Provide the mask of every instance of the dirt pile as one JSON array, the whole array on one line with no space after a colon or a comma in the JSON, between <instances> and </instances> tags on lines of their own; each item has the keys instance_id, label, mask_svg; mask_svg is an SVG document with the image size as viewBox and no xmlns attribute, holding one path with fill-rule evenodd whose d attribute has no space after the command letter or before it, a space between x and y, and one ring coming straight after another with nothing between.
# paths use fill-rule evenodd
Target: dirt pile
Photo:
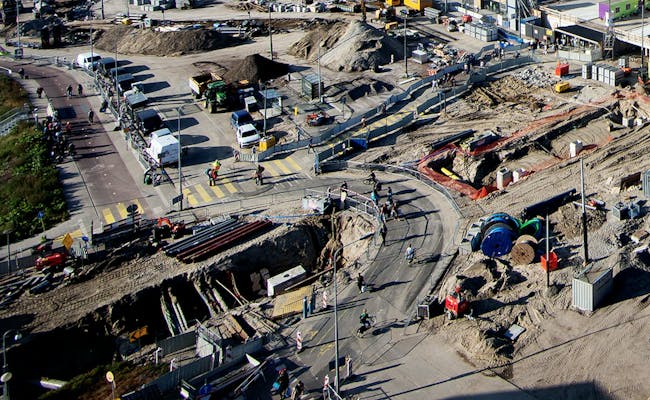
<instances>
[{"instance_id":1,"label":"dirt pile","mask_svg":"<svg viewBox=\"0 0 650 400\"><path fill-rule=\"evenodd\" d=\"M117 26L109 30L102 31L95 45L98 49L114 53L117 45L117 52L121 54L136 54L162 56L177 56L189 53L213 50L239 44L242 40L223 35L218 32L204 29L197 29L159 32L147 29L143 30L129 26Z\"/></svg>"},{"instance_id":2,"label":"dirt pile","mask_svg":"<svg viewBox=\"0 0 650 400\"><path fill-rule=\"evenodd\" d=\"M247 80L252 83L257 83L259 80L264 81L282 76L288 72L288 65L283 63L279 63L268 59L258 54L254 54L246 57L238 64L234 66L224 74L223 78L227 83L243 80Z\"/></svg>"},{"instance_id":3,"label":"dirt pile","mask_svg":"<svg viewBox=\"0 0 650 400\"><path fill-rule=\"evenodd\" d=\"M515 103L528 106L532 110L538 110L542 108L544 104L531 97L531 93L537 85L512 76L509 76L479 87L466 97L467 102L483 106L491 107L502 106L508 103Z\"/></svg>"},{"instance_id":4,"label":"dirt pile","mask_svg":"<svg viewBox=\"0 0 650 400\"><path fill-rule=\"evenodd\" d=\"M288 53L297 57L301 57L311 61L317 61L320 45L321 65L332 70L350 72L369 70L376 70L381 65L390 63L392 54L397 60L402 57L402 46L397 40L389 37L382 31L359 21L353 21L352 23L338 22L319 26L289 48Z\"/></svg>"}]
</instances>

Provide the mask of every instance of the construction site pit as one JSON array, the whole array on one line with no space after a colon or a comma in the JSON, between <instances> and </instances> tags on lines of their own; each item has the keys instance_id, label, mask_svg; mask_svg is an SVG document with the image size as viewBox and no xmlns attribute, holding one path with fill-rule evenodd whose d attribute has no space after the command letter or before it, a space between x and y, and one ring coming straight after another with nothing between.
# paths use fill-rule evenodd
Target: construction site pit
<instances>
[{"instance_id":1,"label":"construction site pit","mask_svg":"<svg viewBox=\"0 0 650 400\"><path fill-rule=\"evenodd\" d=\"M307 272L305 279L290 287L313 286L318 287L331 281L331 259L335 250L345 246L339 257L339 266L346 277L345 266L356 265L366 252L371 239L357 240L375 230L372 221L361 215L345 211L331 215L307 217L294 223L272 224L255 238L237 243L232 247L201 262L185 264L151 248L151 240L135 240L97 253L97 263L84 267L94 272L80 281L63 283L44 293L33 295L28 292L19 297L10 307L0 311L0 319L7 328L19 326L25 337L20 344L9 349L14 375L21 377L24 384L17 384L11 393L22 398L35 398L43 393L37 382L44 376L67 381L96 367L123 360L137 361L152 361L157 341L173 335L164 315L164 308L180 307L187 326L192 327L231 312L237 322L253 337L257 327L248 325L242 315L249 311L268 319L267 326L278 326L270 320L274 309L273 298L267 296L266 279L301 265ZM146 326L147 334L135 341L128 335ZM132 383L134 389L147 382L135 379ZM293 318L295 312L281 318ZM29 361L39 359L38 366Z\"/></svg>"}]
</instances>

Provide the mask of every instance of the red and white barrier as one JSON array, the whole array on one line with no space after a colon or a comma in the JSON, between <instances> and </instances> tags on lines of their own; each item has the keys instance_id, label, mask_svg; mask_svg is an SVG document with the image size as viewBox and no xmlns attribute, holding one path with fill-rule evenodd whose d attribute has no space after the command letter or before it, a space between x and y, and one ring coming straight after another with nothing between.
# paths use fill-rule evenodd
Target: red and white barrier
<instances>
[{"instance_id":1,"label":"red and white barrier","mask_svg":"<svg viewBox=\"0 0 650 400\"><path fill-rule=\"evenodd\" d=\"M297 352L300 352L302 349L302 341L301 332L299 331L297 331L296 336L296 346Z\"/></svg>"},{"instance_id":2,"label":"red and white barrier","mask_svg":"<svg viewBox=\"0 0 650 400\"><path fill-rule=\"evenodd\" d=\"M328 307L328 302L327 304L328 299L327 296L327 292L325 291L323 291L322 298L322 307L323 309L327 309Z\"/></svg>"}]
</instances>

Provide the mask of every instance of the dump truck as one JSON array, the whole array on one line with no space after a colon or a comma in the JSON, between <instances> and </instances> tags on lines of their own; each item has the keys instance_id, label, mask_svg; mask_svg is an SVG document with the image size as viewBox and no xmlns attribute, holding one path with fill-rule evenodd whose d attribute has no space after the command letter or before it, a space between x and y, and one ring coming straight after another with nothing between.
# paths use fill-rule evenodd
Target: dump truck
<instances>
[{"instance_id":1,"label":"dump truck","mask_svg":"<svg viewBox=\"0 0 650 400\"><path fill-rule=\"evenodd\" d=\"M219 75L212 73L204 73L204 74L193 76L189 78L189 87L192 93L197 100L201 98L209 83L222 80L222 79Z\"/></svg>"},{"instance_id":2,"label":"dump truck","mask_svg":"<svg viewBox=\"0 0 650 400\"><path fill-rule=\"evenodd\" d=\"M208 110L209 109L211 113L215 113L218 108L226 108L228 99L227 87L226 83L222 80L217 80L207 84L207 87L204 93L205 103L205 109Z\"/></svg>"}]
</instances>

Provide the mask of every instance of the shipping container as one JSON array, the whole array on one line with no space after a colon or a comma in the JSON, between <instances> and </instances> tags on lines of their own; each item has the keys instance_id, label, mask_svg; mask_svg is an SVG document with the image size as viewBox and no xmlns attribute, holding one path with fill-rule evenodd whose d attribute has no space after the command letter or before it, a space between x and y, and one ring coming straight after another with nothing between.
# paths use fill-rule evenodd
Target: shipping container
<instances>
[{"instance_id":1,"label":"shipping container","mask_svg":"<svg viewBox=\"0 0 650 400\"><path fill-rule=\"evenodd\" d=\"M420 12L424 11L425 8L434 6L433 5L433 1L431 0L404 0L404 5L409 8Z\"/></svg>"},{"instance_id":2,"label":"shipping container","mask_svg":"<svg viewBox=\"0 0 650 400\"><path fill-rule=\"evenodd\" d=\"M583 311L594 311L602 302L612 289L613 285L613 269L602 264L594 264L590 265L578 275L574 276L572 286L572 301L573 307Z\"/></svg>"}]
</instances>

